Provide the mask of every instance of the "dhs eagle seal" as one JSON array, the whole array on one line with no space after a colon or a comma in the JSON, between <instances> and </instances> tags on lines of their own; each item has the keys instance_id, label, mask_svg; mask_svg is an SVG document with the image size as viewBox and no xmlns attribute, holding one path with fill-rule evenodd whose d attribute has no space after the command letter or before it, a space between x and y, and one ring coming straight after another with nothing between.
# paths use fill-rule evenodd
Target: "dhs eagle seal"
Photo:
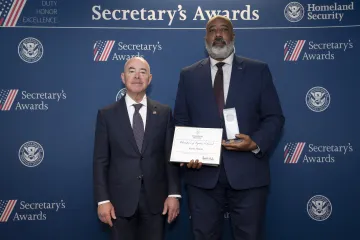
<instances>
[{"instance_id":1,"label":"dhs eagle seal","mask_svg":"<svg viewBox=\"0 0 360 240\"><path fill-rule=\"evenodd\" d=\"M34 63L38 61L42 58L43 54L44 51L43 46L39 40L35 38L29 37L24 39L19 43L18 48L18 53L21 59L26 62L29 63Z\"/></svg>"},{"instance_id":2,"label":"dhs eagle seal","mask_svg":"<svg viewBox=\"0 0 360 240\"><path fill-rule=\"evenodd\" d=\"M284 14L286 19L291 22L297 22L301 20L304 16L304 8L300 3L296 2L289 2L291 3L287 4L284 10Z\"/></svg>"},{"instance_id":3,"label":"dhs eagle seal","mask_svg":"<svg viewBox=\"0 0 360 240\"><path fill-rule=\"evenodd\" d=\"M325 88L321 87L317 86L319 87L314 87L312 88L307 92L305 100L307 105L309 109L315 112L321 112L327 109L330 103L331 98L329 93Z\"/></svg>"},{"instance_id":4,"label":"dhs eagle seal","mask_svg":"<svg viewBox=\"0 0 360 240\"><path fill-rule=\"evenodd\" d=\"M331 203L327 197L321 195L317 195L310 198L310 199L307 204L307 211L309 215L313 220L318 221L323 221L327 219L331 215L332 211L332 207Z\"/></svg>"},{"instance_id":5,"label":"dhs eagle seal","mask_svg":"<svg viewBox=\"0 0 360 240\"><path fill-rule=\"evenodd\" d=\"M35 167L39 165L42 161L44 157L44 150L42 146L38 143L33 141L28 141L21 146L19 150L19 158L22 164L28 167Z\"/></svg>"},{"instance_id":6,"label":"dhs eagle seal","mask_svg":"<svg viewBox=\"0 0 360 240\"><path fill-rule=\"evenodd\" d=\"M127 90L125 89L127 88L123 88L117 93L116 97L116 101L120 100L121 98L125 96Z\"/></svg>"}]
</instances>

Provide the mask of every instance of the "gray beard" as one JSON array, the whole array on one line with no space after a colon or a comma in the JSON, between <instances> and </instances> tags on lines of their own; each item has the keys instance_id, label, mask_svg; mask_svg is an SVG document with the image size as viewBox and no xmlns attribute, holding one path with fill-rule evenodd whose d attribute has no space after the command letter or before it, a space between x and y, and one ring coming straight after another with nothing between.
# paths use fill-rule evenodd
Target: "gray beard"
<instances>
[{"instance_id":1,"label":"gray beard","mask_svg":"<svg viewBox=\"0 0 360 240\"><path fill-rule=\"evenodd\" d=\"M207 43L205 39L205 46L208 53L212 58L217 59L224 59L228 57L234 50L234 41L232 41L227 44L223 47L212 46Z\"/></svg>"}]
</instances>

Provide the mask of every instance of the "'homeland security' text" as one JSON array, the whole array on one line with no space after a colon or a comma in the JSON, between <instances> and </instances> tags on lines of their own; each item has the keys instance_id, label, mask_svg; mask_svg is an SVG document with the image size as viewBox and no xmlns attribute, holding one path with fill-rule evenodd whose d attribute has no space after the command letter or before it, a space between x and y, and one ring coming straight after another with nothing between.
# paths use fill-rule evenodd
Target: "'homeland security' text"
<instances>
[{"instance_id":1,"label":"'homeland security' text","mask_svg":"<svg viewBox=\"0 0 360 240\"><path fill-rule=\"evenodd\" d=\"M337 19L341 22L345 14L340 11L345 11L354 10L354 2L351 2L351 3L347 5L345 4L343 5L335 3L331 5L324 5L308 4L308 19L311 20L330 20ZM329 13L315 13L317 12L331 12Z\"/></svg>"}]
</instances>

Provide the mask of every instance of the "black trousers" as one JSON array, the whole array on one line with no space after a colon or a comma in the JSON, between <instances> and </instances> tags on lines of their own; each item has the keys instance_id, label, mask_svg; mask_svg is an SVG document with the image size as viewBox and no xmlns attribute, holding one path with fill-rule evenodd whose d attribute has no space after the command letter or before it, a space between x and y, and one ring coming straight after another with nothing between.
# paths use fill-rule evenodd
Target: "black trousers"
<instances>
[{"instance_id":1,"label":"black trousers","mask_svg":"<svg viewBox=\"0 0 360 240\"><path fill-rule=\"evenodd\" d=\"M164 240L164 231L165 217L161 213L157 214L152 214L149 210L144 187L142 185L138 207L134 215L126 218L122 217L117 217L117 219L113 221L114 225L111 229L111 239L114 240Z\"/></svg>"},{"instance_id":2,"label":"black trousers","mask_svg":"<svg viewBox=\"0 0 360 240\"><path fill-rule=\"evenodd\" d=\"M255 188L244 190L235 190L231 188L227 179L225 171L221 165L221 171L217 185L214 189L204 189L189 185L187 187L189 199L189 205L191 216L192 232L195 240L220 240L223 234L222 230L223 226L225 207L227 204L230 215L230 219L233 237L236 240L261 240L266 207L266 202L268 191L268 187Z\"/></svg>"}]
</instances>

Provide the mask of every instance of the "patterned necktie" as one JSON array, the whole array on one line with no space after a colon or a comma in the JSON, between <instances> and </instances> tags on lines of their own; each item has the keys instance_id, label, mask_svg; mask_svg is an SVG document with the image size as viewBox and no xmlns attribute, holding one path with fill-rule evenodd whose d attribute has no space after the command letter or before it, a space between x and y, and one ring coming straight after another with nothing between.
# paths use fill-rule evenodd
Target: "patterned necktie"
<instances>
[{"instance_id":1,"label":"patterned necktie","mask_svg":"<svg viewBox=\"0 0 360 240\"><path fill-rule=\"evenodd\" d=\"M135 111L133 117L133 133L139 150L141 153L143 141L144 135L144 124L141 116L139 112L140 108L144 105L140 104L133 104Z\"/></svg>"},{"instance_id":2,"label":"patterned necktie","mask_svg":"<svg viewBox=\"0 0 360 240\"><path fill-rule=\"evenodd\" d=\"M223 115L222 112L224 108L225 103L224 98L224 89L223 84L224 86L223 79L223 70L222 68L225 63L221 62L218 62L216 65L218 69L218 70L215 77L214 84L214 91L219 111L220 117Z\"/></svg>"}]
</instances>

